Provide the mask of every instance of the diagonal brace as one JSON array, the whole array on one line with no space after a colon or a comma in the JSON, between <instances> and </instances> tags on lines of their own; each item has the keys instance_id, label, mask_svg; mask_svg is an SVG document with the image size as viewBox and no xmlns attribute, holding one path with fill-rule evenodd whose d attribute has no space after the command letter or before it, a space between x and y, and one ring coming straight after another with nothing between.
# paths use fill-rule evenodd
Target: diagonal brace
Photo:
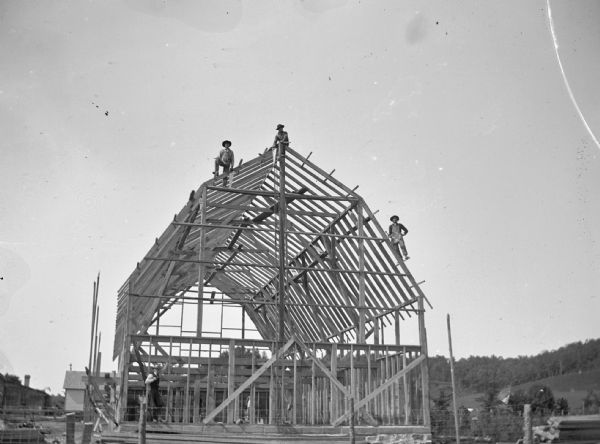
<instances>
[{"instance_id":1,"label":"diagonal brace","mask_svg":"<svg viewBox=\"0 0 600 444\"><path fill-rule=\"evenodd\" d=\"M364 397L359 402L355 403L353 412L356 412L377 396L390 387L394 382L419 365L426 359L426 355L421 355L407 366L389 378L375 390ZM346 412L332 423L333 426L338 426L349 417L352 412Z\"/></svg>"},{"instance_id":2,"label":"diagonal brace","mask_svg":"<svg viewBox=\"0 0 600 444\"><path fill-rule=\"evenodd\" d=\"M243 383L216 408L207 415L202 422L206 424L211 421L232 402L238 398L240 394L259 378L266 370L270 368L272 364L285 354L295 341L293 337L267 361L249 378Z\"/></svg>"}]
</instances>

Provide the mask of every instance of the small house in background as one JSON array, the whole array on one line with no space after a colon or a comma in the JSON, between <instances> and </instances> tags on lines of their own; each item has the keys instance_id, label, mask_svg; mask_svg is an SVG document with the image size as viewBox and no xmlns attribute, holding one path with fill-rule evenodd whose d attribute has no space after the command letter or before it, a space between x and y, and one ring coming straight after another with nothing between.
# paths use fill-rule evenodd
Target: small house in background
<instances>
[{"instance_id":1,"label":"small house in background","mask_svg":"<svg viewBox=\"0 0 600 444\"><path fill-rule=\"evenodd\" d=\"M65 404L64 408L65 412L83 412L85 408L86 396L86 384L88 377L85 371L77 371L69 370L65 372L65 377L63 387L65 391ZM101 372L95 379L98 389L100 390L99 395L104 398L107 402L111 402L111 387L114 383L115 372ZM98 401L96 398L91 401Z\"/></svg>"},{"instance_id":2,"label":"small house in background","mask_svg":"<svg viewBox=\"0 0 600 444\"><path fill-rule=\"evenodd\" d=\"M84 408L86 387L85 385L86 371L66 371L63 387L65 391L65 412L83 412Z\"/></svg>"}]
</instances>

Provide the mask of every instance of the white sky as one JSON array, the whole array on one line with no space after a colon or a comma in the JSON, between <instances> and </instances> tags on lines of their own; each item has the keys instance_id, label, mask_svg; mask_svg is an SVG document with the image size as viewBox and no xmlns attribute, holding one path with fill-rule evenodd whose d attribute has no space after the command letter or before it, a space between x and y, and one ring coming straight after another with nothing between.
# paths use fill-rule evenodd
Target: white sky
<instances>
[{"instance_id":1,"label":"white sky","mask_svg":"<svg viewBox=\"0 0 600 444\"><path fill-rule=\"evenodd\" d=\"M444 2L312 0L254 1L131 0L121 1L4 1L0 1L0 279L0 371L32 376L32 386L60 391L69 362L77 370L87 364L92 284L101 270L100 308L104 368L111 369L116 291L198 184L210 177L211 161L224 138L231 139L237 158L250 159L272 142L275 123L285 123L295 149L312 160L361 193L385 227L390 214L398 213L410 232L406 240L411 258L408 265L435 307L427 315L430 353L447 354L445 313L452 315L454 350L458 356L533 354L575 341L598 337L597 318L600 308L600 152L571 103L556 60L545 1ZM574 95L591 130L600 134L600 1L551 2L560 55Z\"/></svg>"}]
</instances>

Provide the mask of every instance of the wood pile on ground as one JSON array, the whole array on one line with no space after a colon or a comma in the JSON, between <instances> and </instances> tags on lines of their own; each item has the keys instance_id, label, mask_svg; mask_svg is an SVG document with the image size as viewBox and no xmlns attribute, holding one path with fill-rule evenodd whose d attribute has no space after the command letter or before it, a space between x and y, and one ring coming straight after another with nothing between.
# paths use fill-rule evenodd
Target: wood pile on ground
<instances>
[{"instance_id":1,"label":"wood pile on ground","mask_svg":"<svg viewBox=\"0 0 600 444\"><path fill-rule=\"evenodd\" d=\"M571 416L553 417L548 420L550 427L557 432L559 442L560 441L577 441L600 440L600 415L587 415L585 416Z\"/></svg>"}]
</instances>

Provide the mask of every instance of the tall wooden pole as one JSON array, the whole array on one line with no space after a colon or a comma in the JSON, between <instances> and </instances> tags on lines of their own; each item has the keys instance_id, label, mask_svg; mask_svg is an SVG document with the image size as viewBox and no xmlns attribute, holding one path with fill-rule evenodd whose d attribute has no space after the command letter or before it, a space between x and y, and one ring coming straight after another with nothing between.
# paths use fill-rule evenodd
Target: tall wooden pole
<instances>
[{"instance_id":1,"label":"tall wooden pole","mask_svg":"<svg viewBox=\"0 0 600 444\"><path fill-rule=\"evenodd\" d=\"M358 220L357 223L359 239L358 242L359 270L359 293L358 297L359 307L359 320L357 340L359 344L364 344L366 340L365 322L366 316L366 296L365 273L365 255L364 238L363 215L363 206L361 201L357 206L357 216ZM376 318L374 321L374 327L376 331L378 326Z\"/></svg>"},{"instance_id":2,"label":"tall wooden pole","mask_svg":"<svg viewBox=\"0 0 600 444\"><path fill-rule=\"evenodd\" d=\"M456 443L460 444L459 420L457 411L456 390L454 364L452 344L451 331L450 315L447 313L447 325L449 348L450 359L451 381L452 387L453 409L454 419L456 438Z\"/></svg>"},{"instance_id":3,"label":"tall wooden pole","mask_svg":"<svg viewBox=\"0 0 600 444\"><path fill-rule=\"evenodd\" d=\"M205 276L205 265L202 261L204 260L205 240L205 233L206 229L203 225L199 231L199 259L198 292L197 324L196 333L197 338L202 336L203 312L204 274ZM200 207L201 224L206 224L207 189L204 185L201 190L201 195L199 203Z\"/></svg>"},{"instance_id":4,"label":"tall wooden pole","mask_svg":"<svg viewBox=\"0 0 600 444\"><path fill-rule=\"evenodd\" d=\"M523 444L533 444L532 427L531 408L531 404L524 404L524 410L523 414L524 422L523 431L524 433Z\"/></svg>"},{"instance_id":5,"label":"tall wooden pole","mask_svg":"<svg viewBox=\"0 0 600 444\"><path fill-rule=\"evenodd\" d=\"M285 306L285 293L286 239L285 231L287 220L286 208L285 187L286 180L285 176L286 156L286 143L279 143L279 286L278 290L279 296L279 322L278 341L282 343L285 341L285 324L284 320Z\"/></svg>"},{"instance_id":6,"label":"tall wooden pole","mask_svg":"<svg viewBox=\"0 0 600 444\"><path fill-rule=\"evenodd\" d=\"M423 423L426 426L430 426L431 421L430 417L429 394L429 387L428 356L427 338L424 315L425 309L424 311L423 295L418 296L418 303L419 313L418 318L421 353L425 356L425 360L421 364L422 403Z\"/></svg>"}]
</instances>

